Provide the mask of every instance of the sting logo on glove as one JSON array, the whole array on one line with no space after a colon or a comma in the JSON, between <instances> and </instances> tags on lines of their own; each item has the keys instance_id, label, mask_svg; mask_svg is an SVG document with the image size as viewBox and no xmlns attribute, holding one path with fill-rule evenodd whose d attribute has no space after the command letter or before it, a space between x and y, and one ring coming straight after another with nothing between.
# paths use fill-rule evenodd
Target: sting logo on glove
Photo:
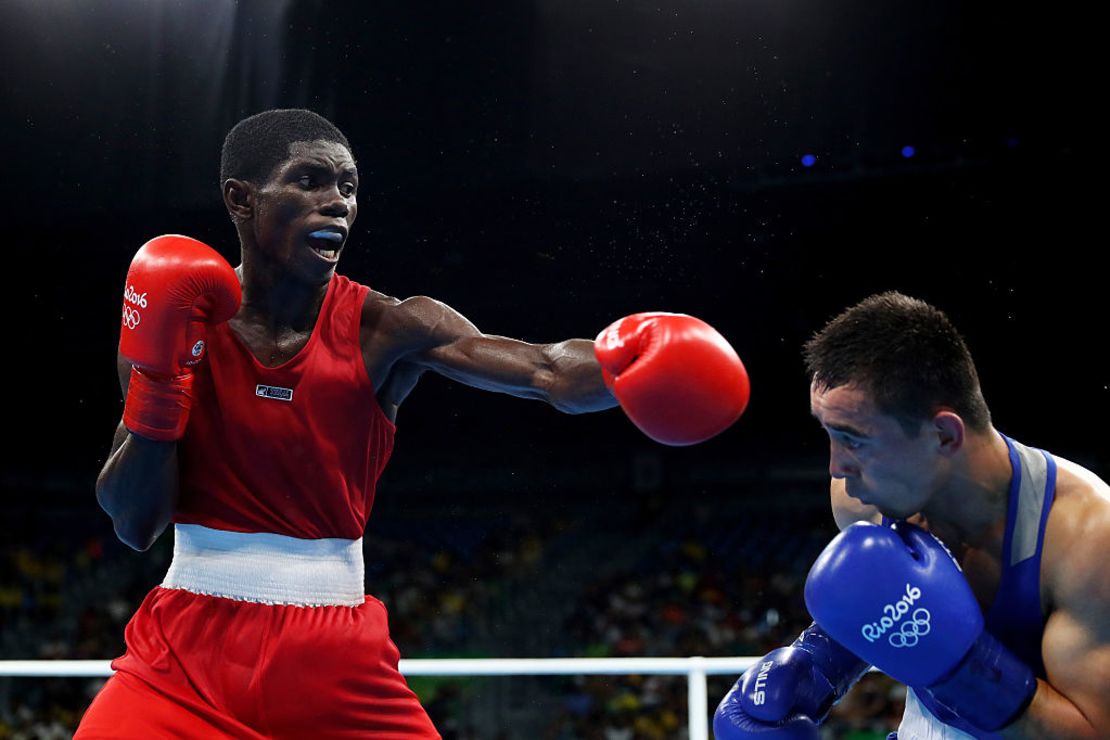
<instances>
[{"instance_id":1,"label":"sting logo on glove","mask_svg":"<svg viewBox=\"0 0 1110 740\"><path fill-rule=\"evenodd\" d=\"M752 694L752 700L753 704L759 706L764 704L766 699L766 694L765 690L770 669L774 665L774 661L767 661L762 663L758 672L754 686L754 691Z\"/></svg>"}]
</instances>

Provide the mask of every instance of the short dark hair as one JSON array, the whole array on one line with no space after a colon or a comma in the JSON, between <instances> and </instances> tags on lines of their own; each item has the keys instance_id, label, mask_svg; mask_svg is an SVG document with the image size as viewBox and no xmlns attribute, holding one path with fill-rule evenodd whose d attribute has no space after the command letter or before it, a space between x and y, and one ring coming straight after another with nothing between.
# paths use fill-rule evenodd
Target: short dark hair
<instances>
[{"instance_id":1,"label":"short dark hair","mask_svg":"<svg viewBox=\"0 0 1110 740\"><path fill-rule=\"evenodd\" d=\"M222 148L220 167L220 188L229 177L258 183L265 182L279 165L289 157L291 145L296 142L309 142L321 140L338 143L351 150L348 140L341 131L324 117L306 109L274 109L255 114L237 123L227 134Z\"/></svg>"},{"instance_id":2,"label":"short dark hair","mask_svg":"<svg viewBox=\"0 0 1110 740\"><path fill-rule=\"evenodd\" d=\"M810 379L819 388L827 389L853 384L869 394L881 412L896 417L906 432L914 436L922 423L943 406L954 410L972 430L983 432L990 428L991 417L980 387L977 371L965 341L942 311L925 302L893 291L869 297L838 315L805 344L804 356Z\"/></svg>"}]
</instances>

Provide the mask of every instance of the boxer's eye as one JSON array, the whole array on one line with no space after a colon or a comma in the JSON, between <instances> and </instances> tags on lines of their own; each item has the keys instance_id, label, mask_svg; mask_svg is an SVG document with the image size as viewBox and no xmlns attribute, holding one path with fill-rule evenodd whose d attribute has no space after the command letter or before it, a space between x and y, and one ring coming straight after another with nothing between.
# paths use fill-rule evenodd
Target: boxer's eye
<instances>
[{"instance_id":1,"label":"boxer's eye","mask_svg":"<svg viewBox=\"0 0 1110 740\"><path fill-rule=\"evenodd\" d=\"M859 450L863 445L863 441L846 435L841 435L840 438L841 444L849 450Z\"/></svg>"}]
</instances>

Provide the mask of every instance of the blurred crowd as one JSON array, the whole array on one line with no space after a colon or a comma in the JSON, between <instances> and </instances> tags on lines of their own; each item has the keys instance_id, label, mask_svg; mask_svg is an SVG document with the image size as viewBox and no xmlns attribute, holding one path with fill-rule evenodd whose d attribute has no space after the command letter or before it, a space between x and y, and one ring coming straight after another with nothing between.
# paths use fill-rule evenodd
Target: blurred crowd
<instances>
[{"instance_id":1,"label":"blurred crowd","mask_svg":"<svg viewBox=\"0 0 1110 740\"><path fill-rule=\"evenodd\" d=\"M808 518L790 514L758 518L739 530L731 522L709 521L694 525L685 538L664 540L635 567L596 580L585 591L565 626L585 655L622 657L673 656L758 656L793 641L811 622L802 599L802 587L809 567L831 535L819 520L825 513L817 510ZM661 740L686 736L687 707L685 679L659 676L579 677L570 682L560 716L547 735L549 740L580 738L591 740ZM900 687L882 675L868 676L833 712L825 728L826 737L884 739L898 724L905 698ZM710 713L731 686L735 677L709 676Z\"/></svg>"}]
</instances>

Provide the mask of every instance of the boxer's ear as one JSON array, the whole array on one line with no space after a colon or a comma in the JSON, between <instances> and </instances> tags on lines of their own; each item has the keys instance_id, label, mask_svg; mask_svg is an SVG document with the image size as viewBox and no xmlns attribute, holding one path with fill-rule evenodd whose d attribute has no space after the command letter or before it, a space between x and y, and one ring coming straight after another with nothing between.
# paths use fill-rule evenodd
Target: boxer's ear
<instances>
[{"instance_id":1,"label":"boxer's ear","mask_svg":"<svg viewBox=\"0 0 1110 740\"><path fill-rule=\"evenodd\" d=\"M237 222L249 220L253 217L255 202L255 192L254 187L250 182L229 177L223 184L223 199L226 207L233 220Z\"/></svg>"},{"instance_id":2,"label":"boxer's ear","mask_svg":"<svg viewBox=\"0 0 1110 740\"><path fill-rule=\"evenodd\" d=\"M962 448L966 435L966 427L961 417L951 410L941 410L933 417L933 430L937 440L938 451L942 456L950 457L957 453Z\"/></svg>"}]
</instances>

